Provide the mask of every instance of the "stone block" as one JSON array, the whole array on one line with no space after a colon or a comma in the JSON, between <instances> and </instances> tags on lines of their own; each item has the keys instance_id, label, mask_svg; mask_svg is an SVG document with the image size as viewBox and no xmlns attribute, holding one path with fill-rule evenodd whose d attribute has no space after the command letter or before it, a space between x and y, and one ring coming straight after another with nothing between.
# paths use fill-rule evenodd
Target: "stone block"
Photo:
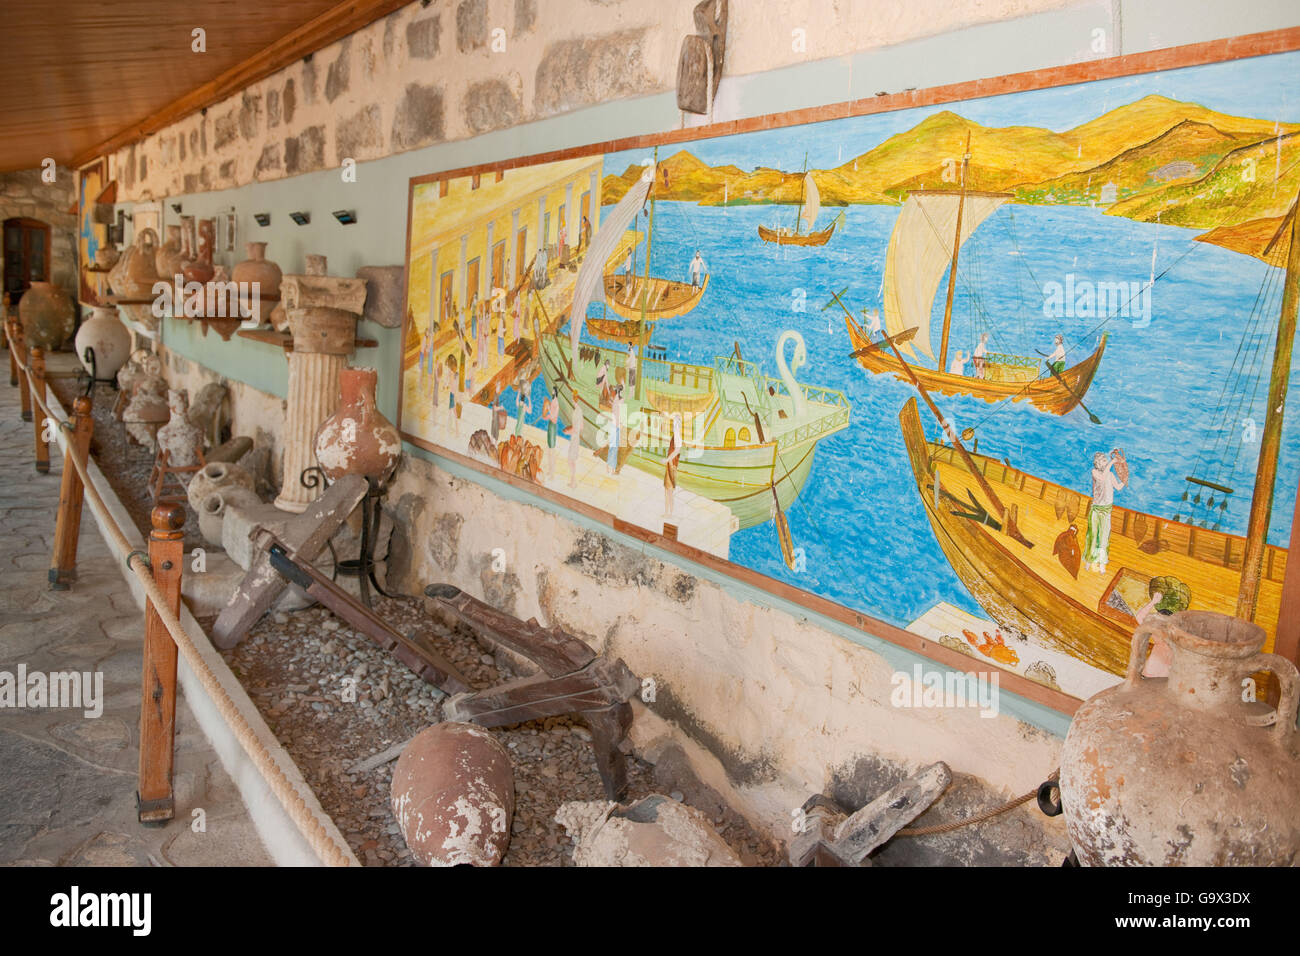
<instances>
[{"instance_id":1,"label":"stone block","mask_svg":"<svg viewBox=\"0 0 1300 956\"><path fill-rule=\"evenodd\" d=\"M365 154L373 155L384 144L380 125L381 121L381 111L378 104L372 104L337 122L335 134L336 150L339 161Z\"/></svg>"},{"instance_id":2,"label":"stone block","mask_svg":"<svg viewBox=\"0 0 1300 956\"><path fill-rule=\"evenodd\" d=\"M390 147L395 150L411 149L442 140L444 136L444 110L442 93L437 87L408 84L395 112L390 139Z\"/></svg>"},{"instance_id":3,"label":"stone block","mask_svg":"<svg viewBox=\"0 0 1300 956\"><path fill-rule=\"evenodd\" d=\"M439 53L441 18L436 15L420 20L414 20L408 23L406 29L406 43L410 58L425 60L434 58ZM385 56L391 55L387 27L385 37Z\"/></svg>"},{"instance_id":4,"label":"stone block","mask_svg":"<svg viewBox=\"0 0 1300 956\"><path fill-rule=\"evenodd\" d=\"M495 78L471 85L465 94L464 113L467 126L475 134L516 125L521 117L522 105L517 94L504 79Z\"/></svg>"},{"instance_id":5,"label":"stone block","mask_svg":"<svg viewBox=\"0 0 1300 956\"><path fill-rule=\"evenodd\" d=\"M582 106L650 92L655 88L654 78L645 61L646 34L644 29L622 31L602 36L573 38L554 42L548 46L537 69L535 102L540 115L549 115Z\"/></svg>"},{"instance_id":6,"label":"stone block","mask_svg":"<svg viewBox=\"0 0 1300 956\"><path fill-rule=\"evenodd\" d=\"M488 38L487 11L487 0L461 0L456 11L457 45L460 52L466 52L485 46Z\"/></svg>"},{"instance_id":7,"label":"stone block","mask_svg":"<svg viewBox=\"0 0 1300 956\"><path fill-rule=\"evenodd\" d=\"M290 175L318 170L324 166L324 152L325 134L323 125L309 127L296 137L287 138L284 143L284 162L285 172Z\"/></svg>"},{"instance_id":8,"label":"stone block","mask_svg":"<svg viewBox=\"0 0 1300 956\"><path fill-rule=\"evenodd\" d=\"M366 282L367 293L363 316L364 320L371 321L385 328L396 329L402 326L402 310L405 288L405 267L400 265L386 266L361 266L355 275Z\"/></svg>"}]
</instances>

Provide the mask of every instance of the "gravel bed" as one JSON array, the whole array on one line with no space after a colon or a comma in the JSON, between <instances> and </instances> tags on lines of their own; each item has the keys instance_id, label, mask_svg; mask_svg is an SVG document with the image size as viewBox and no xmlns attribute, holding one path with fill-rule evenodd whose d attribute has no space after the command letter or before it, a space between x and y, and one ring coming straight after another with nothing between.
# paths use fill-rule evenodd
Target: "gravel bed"
<instances>
[{"instance_id":1,"label":"gravel bed","mask_svg":"<svg viewBox=\"0 0 1300 956\"><path fill-rule=\"evenodd\" d=\"M415 866L390 809L389 796L393 761L362 774L349 771L352 764L405 740L441 719L440 693L321 605L296 612L267 614L235 649L221 652L358 857L368 866ZM517 801L505 866L571 865L573 845L553 816L563 801L605 799L586 728L578 718L561 717L525 723L493 731L511 754ZM151 506L146 485L153 454L127 441L124 428L110 413L116 394L110 386L99 385L94 398L95 433L91 451L140 531L147 536ZM456 665L475 687L486 687L517 676L462 629L449 631L424 611L421 598L374 596L374 611L398 631L422 634ZM629 755L629 801L679 785L670 795L707 812L719 833L747 865L778 866L780 848L754 831L739 814L720 804L713 791L661 775L648 763ZM186 546L211 548L199 535L196 518L187 505ZM75 382L57 379L53 384L65 404L75 395ZM213 618L197 619L208 630Z\"/></svg>"}]
</instances>

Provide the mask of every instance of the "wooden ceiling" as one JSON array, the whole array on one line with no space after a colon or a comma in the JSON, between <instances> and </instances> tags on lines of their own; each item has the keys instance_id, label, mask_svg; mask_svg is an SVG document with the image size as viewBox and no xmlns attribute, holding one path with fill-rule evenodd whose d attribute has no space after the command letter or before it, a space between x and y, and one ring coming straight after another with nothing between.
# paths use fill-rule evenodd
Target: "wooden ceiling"
<instances>
[{"instance_id":1,"label":"wooden ceiling","mask_svg":"<svg viewBox=\"0 0 1300 956\"><path fill-rule=\"evenodd\" d=\"M0 171L38 167L46 156L62 164L81 165L213 103L406 4L407 0L168 0L5 0L0 25ZM192 52L192 31L198 26L206 30L206 53Z\"/></svg>"}]
</instances>

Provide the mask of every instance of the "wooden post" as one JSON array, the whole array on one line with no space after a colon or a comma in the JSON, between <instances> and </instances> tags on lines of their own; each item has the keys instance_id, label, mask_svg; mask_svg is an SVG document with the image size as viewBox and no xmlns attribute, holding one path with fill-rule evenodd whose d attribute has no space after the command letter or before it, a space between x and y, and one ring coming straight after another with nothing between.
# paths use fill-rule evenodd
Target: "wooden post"
<instances>
[{"instance_id":1,"label":"wooden post","mask_svg":"<svg viewBox=\"0 0 1300 956\"><path fill-rule=\"evenodd\" d=\"M45 354L42 348L34 346L30 349L29 360L29 386L31 390L33 414L30 419L33 423L35 448L35 468L39 473L46 474L49 470L49 447L44 435L46 427L45 418L39 411L37 400L44 400L46 392L45 379Z\"/></svg>"},{"instance_id":2,"label":"wooden post","mask_svg":"<svg viewBox=\"0 0 1300 956\"><path fill-rule=\"evenodd\" d=\"M51 566L49 572L49 587L53 590L66 590L76 578L76 559L84 489L80 476L73 464L74 459L85 463L88 459L93 427L91 398L83 395L76 398L73 405L73 423L64 460Z\"/></svg>"},{"instance_id":3,"label":"wooden post","mask_svg":"<svg viewBox=\"0 0 1300 956\"><path fill-rule=\"evenodd\" d=\"M11 313L10 295L6 292L0 302L0 317L3 321L5 332L9 332L11 324L17 320ZM17 362L12 342L12 336L7 336L7 346L9 350L10 384L14 386L18 386L18 373Z\"/></svg>"},{"instance_id":4,"label":"wooden post","mask_svg":"<svg viewBox=\"0 0 1300 956\"><path fill-rule=\"evenodd\" d=\"M177 649L152 603L147 601L143 655L139 769L137 798L139 822L146 825L161 826L174 817L173 771L176 697ZM181 575L184 547L182 527L185 521L185 511L177 504L160 504L151 513L152 529L149 546L149 558L154 580L165 596L172 613L179 614L181 595Z\"/></svg>"},{"instance_id":5,"label":"wooden post","mask_svg":"<svg viewBox=\"0 0 1300 956\"><path fill-rule=\"evenodd\" d=\"M17 356L27 354L25 343L25 336L21 325L17 319L11 319L9 326L9 342L12 355L15 357L15 361L21 405L21 420L30 422L32 418L31 407L31 398L28 388L27 375L21 366L17 366Z\"/></svg>"}]
</instances>

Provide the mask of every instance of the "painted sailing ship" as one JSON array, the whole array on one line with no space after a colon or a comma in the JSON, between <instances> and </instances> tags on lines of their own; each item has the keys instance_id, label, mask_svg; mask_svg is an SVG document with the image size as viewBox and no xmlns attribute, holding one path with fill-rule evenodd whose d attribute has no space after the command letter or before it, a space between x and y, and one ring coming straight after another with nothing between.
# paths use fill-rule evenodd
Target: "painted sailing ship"
<instances>
[{"instance_id":1,"label":"painted sailing ship","mask_svg":"<svg viewBox=\"0 0 1300 956\"><path fill-rule=\"evenodd\" d=\"M1000 626L1037 637L1111 673L1124 674L1138 617L1161 594L1160 608L1215 611L1259 622L1277 622L1289 553L1266 540L1280 449L1283 412L1296 328L1296 306L1300 283L1300 234L1294 205L1274 238L1274 244L1290 229L1286 276L1247 533L1235 536L1179 516L1172 520L1113 504L1108 562L1104 574L1080 568L1079 555L1085 541L1090 498L1078 491L1046 481L987 455L969 452L954 435L947 444L926 439L915 398L908 400L899 417L918 492L939 546L968 591ZM1191 476L1187 481L1231 495L1231 487ZM920 396L937 412L923 385Z\"/></svg>"},{"instance_id":2,"label":"painted sailing ship","mask_svg":"<svg viewBox=\"0 0 1300 956\"><path fill-rule=\"evenodd\" d=\"M759 364L732 353L705 365L646 358L646 335L640 338L637 382L625 382L626 423L619 430L618 468L631 466L662 477L672 441L672 416L681 414L683 448L676 475L676 486L729 506L739 530L770 521L797 499L810 472L818 441L849 426L850 404L842 392L796 382L794 374L807 358L802 336L790 329L780 336L777 349L778 378L765 375ZM597 380L607 361L614 375L624 372L628 349L580 343L587 310L603 280L602 266L647 197L652 176L649 171L608 214L592 241L591 251L580 269L569 314L569 335L546 331L539 335L541 370L548 389L559 399L561 419L571 427L581 411L580 444L593 451L607 445L611 406ZM784 355L790 342L794 343L792 364L787 366ZM781 540L788 564L794 559L785 546L788 534Z\"/></svg>"},{"instance_id":3,"label":"painted sailing ship","mask_svg":"<svg viewBox=\"0 0 1300 956\"><path fill-rule=\"evenodd\" d=\"M799 214L796 218L793 230L783 227L774 228L758 225L758 234L763 241L783 245L806 246L823 246L829 241L837 226L843 222L842 212L823 230L815 231L814 227L820 211L820 193L811 171L805 171L804 175ZM807 228L808 232L802 232L801 227Z\"/></svg>"},{"instance_id":4,"label":"painted sailing ship","mask_svg":"<svg viewBox=\"0 0 1300 956\"><path fill-rule=\"evenodd\" d=\"M1079 404L1093 380L1105 349L1105 335L1094 351L1078 364L1040 374L1040 361L1031 357L992 353L985 356L985 377L948 372L948 352L957 269L961 248L982 222L1013 197L1008 193L972 191L966 187L970 155L968 138L959 190L912 190L902 208L888 244L883 286L884 337L874 341L845 307L845 317L854 355L868 373L889 373L907 381L914 374L926 388L948 395L967 395L994 402L1006 399L1031 402L1037 409L1062 416ZM938 286L946 268L949 273L938 357L932 349L931 317ZM922 356L937 364L931 369L917 361Z\"/></svg>"}]
</instances>

